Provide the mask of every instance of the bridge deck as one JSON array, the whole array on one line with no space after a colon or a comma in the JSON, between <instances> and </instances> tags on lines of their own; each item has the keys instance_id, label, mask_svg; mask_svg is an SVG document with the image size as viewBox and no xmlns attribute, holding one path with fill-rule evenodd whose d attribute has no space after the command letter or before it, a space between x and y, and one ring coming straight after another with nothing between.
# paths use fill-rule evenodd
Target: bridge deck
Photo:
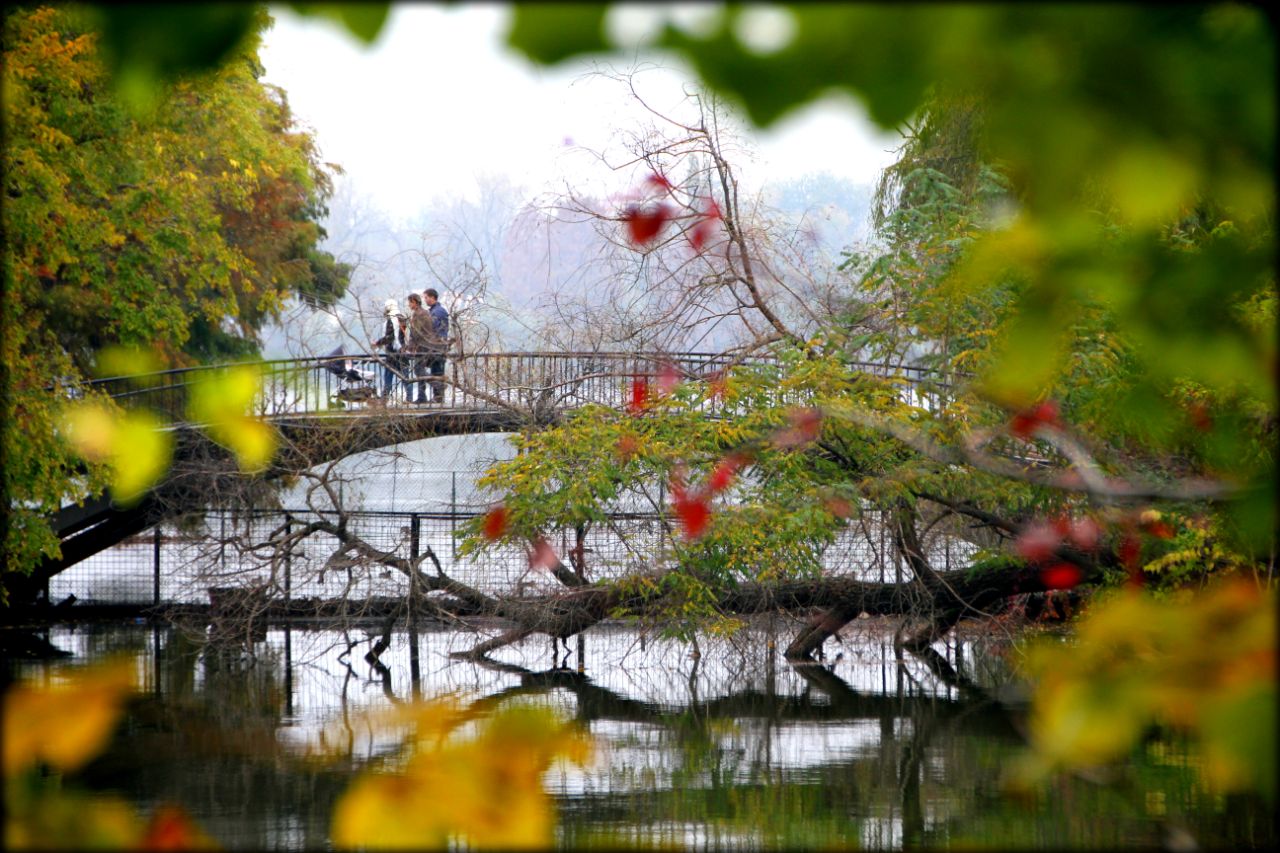
<instances>
[{"instance_id":1,"label":"bridge deck","mask_svg":"<svg viewBox=\"0 0 1280 853\"><path fill-rule=\"evenodd\" d=\"M197 436L188 408L192 389L223 374L229 368L246 367L260 373L262 380L249 412L274 422L291 442L317 424L351 426L348 439L332 448L344 456L382 446L434 436L517 430L532 423L550 423L562 412L591 403L622 409L631 401L635 382L715 381L735 366L769 367L778 363L769 357L742 359L714 353L518 353L450 355L444 377L446 403L417 405L408 401L409 384L432 379L413 375L413 366L404 358L393 361L366 353L176 369L142 376L121 376L89 382L88 390L106 394L126 408L146 407L167 416L172 428L190 442ZM117 507L107 498L97 498L84 507L66 507L56 519L65 557L45 564L38 573L46 577L156 522L157 502L150 500L128 510ZM855 363L853 369L899 381L904 402L931 409L942 385L931 371L911 366ZM710 394L702 406L709 416L732 414L731 408ZM281 467L308 462L304 451L278 461Z\"/></svg>"}]
</instances>

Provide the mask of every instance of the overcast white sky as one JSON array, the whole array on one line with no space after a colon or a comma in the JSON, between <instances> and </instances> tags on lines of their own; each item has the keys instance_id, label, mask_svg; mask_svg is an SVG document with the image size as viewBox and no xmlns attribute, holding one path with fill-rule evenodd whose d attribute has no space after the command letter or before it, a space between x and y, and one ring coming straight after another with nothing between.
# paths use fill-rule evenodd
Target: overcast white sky
<instances>
[{"instance_id":1,"label":"overcast white sky","mask_svg":"<svg viewBox=\"0 0 1280 853\"><path fill-rule=\"evenodd\" d=\"M476 177L503 173L536 191L573 178L586 159L572 147L605 148L616 128L633 124L631 109L616 87L582 79L588 63L542 70L505 45L509 9L506 5L465 3L447 7L428 4L395 5L378 40L368 47L327 21L300 18L286 8L270 6L276 24L266 33L261 53L266 81L285 88L297 119L315 131L324 160L341 164L353 189L395 217L409 217L433 197L476 194ZM877 131L853 100L832 98L798 112L769 133L756 135L757 162L745 165L746 178L754 184L828 170L867 185L891 162L897 136ZM679 101L684 75L665 69L643 75L644 93L662 107ZM631 7L633 19L644 20L643 8Z\"/></svg>"}]
</instances>

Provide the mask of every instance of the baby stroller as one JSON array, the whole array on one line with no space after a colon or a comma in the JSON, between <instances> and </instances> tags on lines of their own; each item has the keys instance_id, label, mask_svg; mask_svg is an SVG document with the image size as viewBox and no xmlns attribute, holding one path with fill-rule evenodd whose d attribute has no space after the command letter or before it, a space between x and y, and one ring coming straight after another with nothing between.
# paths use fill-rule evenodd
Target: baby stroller
<instances>
[{"instance_id":1,"label":"baby stroller","mask_svg":"<svg viewBox=\"0 0 1280 853\"><path fill-rule=\"evenodd\" d=\"M361 369L355 359L343 358L343 348L340 346L333 351L325 355L321 367L339 378L340 382L337 391L330 398L339 408L351 403L363 403L379 398L373 383L374 371Z\"/></svg>"}]
</instances>

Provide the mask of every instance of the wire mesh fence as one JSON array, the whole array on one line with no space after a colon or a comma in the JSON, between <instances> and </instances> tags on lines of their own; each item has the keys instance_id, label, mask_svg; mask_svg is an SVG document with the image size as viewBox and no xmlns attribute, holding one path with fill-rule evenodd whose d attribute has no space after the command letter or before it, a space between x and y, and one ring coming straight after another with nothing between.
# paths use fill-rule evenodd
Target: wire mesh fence
<instances>
[{"instance_id":1,"label":"wire mesh fence","mask_svg":"<svg viewBox=\"0 0 1280 853\"><path fill-rule=\"evenodd\" d=\"M321 599L355 601L406 596L409 577L378 561L353 555L330 533L317 531L287 550L272 545L281 535L319 518L337 524L338 513L271 509L208 512L196 521L161 524L68 568L50 580L49 600L55 604L72 595L81 604L206 604L218 590L251 589L277 600ZM345 530L377 550L409 560L430 553L450 577L486 593L533 594L556 587L556 580L530 566L528 550L520 545L493 546L468 556L459 549L463 523L485 511L482 504L457 498L475 496L456 488L444 510L412 511L355 510L344 513ZM548 540L562 561L569 565L571 551L579 547L589 580L609 579L652 568L669 557L678 528L666 514L621 511L586 530L580 544L574 531L561 531ZM884 523L872 513L851 523L819 554L824 573L853 574L867 581L894 582L909 578L909 570L898 558ZM935 531L925 540L927 555L935 567L946 569L963 564L975 549L972 544ZM422 569L429 572L435 568L429 557Z\"/></svg>"}]
</instances>

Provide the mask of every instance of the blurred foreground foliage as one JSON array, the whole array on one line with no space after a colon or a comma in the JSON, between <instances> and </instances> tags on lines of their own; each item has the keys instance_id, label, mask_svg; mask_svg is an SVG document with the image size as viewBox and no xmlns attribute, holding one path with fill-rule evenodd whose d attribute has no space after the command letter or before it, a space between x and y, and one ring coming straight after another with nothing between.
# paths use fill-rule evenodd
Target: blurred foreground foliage
<instances>
[{"instance_id":1,"label":"blurred foreground foliage","mask_svg":"<svg viewBox=\"0 0 1280 853\"><path fill-rule=\"evenodd\" d=\"M1156 725L1193 734L1201 747L1203 776L1211 790L1226 792L1259 792L1274 808L1277 770L1276 595L1247 580L1236 579L1218 583L1203 593L1162 600L1143 592L1125 590L1095 603L1077 625L1072 642L1041 640L1033 644L1023 667L1038 684L1030 724L1031 743L1037 752L1017 770L1017 782L1026 783L1055 768L1093 768L1125 760Z\"/></svg>"},{"instance_id":2,"label":"blurred foreground foliage","mask_svg":"<svg viewBox=\"0 0 1280 853\"><path fill-rule=\"evenodd\" d=\"M468 720L456 703L443 699L399 710L396 721L412 725L412 749L407 758L386 772L370 771L354 782L335 808L332 841L337 847L383 849L444 848L461 839L479 849L546 849L554 842L555 806L542 785L542 776L558 757L581 764L590 758L590 738L560 720L549 709L525 705L509 705L479 723L470 736L456 737L457 729Z\"/></svg>"},{"instance_id":3,"label":"blurred foreground foliage","mask_svg":"<svg viewBox=\"0 0 1280 853\"><path fill-rule=\"evenodd\" d=\"M56 674L50 683L39 686L28 683L11 684L4 694L4 729L5 847L10 850L91 849L213 849L217 846L179 807L165 804L155 809L150 818L140 816L132 805L117 797L83 792L63 781L105 750L121 717L125 703L137 687L137 662L123 658L89 668L72 668Z\"/></svg>"},{"instance_id":4,"label":"blurred foreground foliage","mask_svg":"<svg viewBox=\"0 0 1280 853\"><path fill-rule=\"evenodd\" d=\"M591 759L591 737L544 707L516 703L483 712L468 709L457 698L448 696L369 713L369 729L400 734L404 748L358 776L334 808L332 842L342 849L443 849L462 843L478 849L545 849L553 843L556 808L541 784L545 771L559 758L582 764ZM190 818L180 804L160 803L145 817L120 798L80 790L64 781L106 749L128 701L137 690L138 662L124 658L108 664L63 670L44 686L21 682L10 686L4 696L5 849L216 849L219 845ZM322 762L328 758L322 749L307 760Z\"/></svg>"}]
</instances>

